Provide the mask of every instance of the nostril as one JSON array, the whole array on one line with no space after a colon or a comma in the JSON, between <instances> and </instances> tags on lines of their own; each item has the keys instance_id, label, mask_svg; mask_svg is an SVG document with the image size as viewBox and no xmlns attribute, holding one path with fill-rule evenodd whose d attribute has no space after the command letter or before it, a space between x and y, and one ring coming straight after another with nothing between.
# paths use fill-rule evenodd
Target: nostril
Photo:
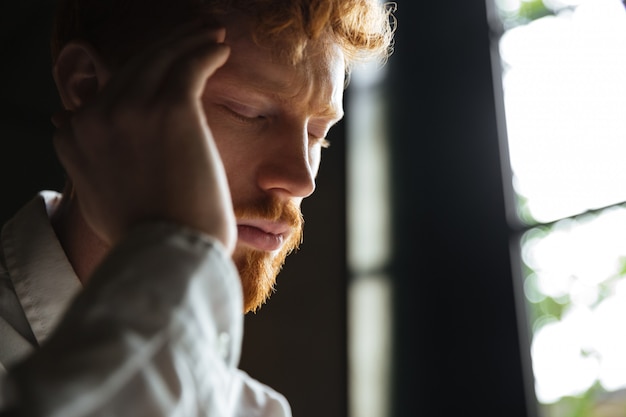
<instances>
[{"instance_id":1,"label":"nostril","mask_svg":"<svg viewBox=\"0 0 626 417\"><path fill-rule=\"evenodd\" d=\"M299 167L288 164L267 166L260 169L258 173L258 183L260 187L266 191L273 191L283 193L293 197L306 197L312 194L316 187L315 178L314 174L308 165Z\"/></svg>"}]
</instances>

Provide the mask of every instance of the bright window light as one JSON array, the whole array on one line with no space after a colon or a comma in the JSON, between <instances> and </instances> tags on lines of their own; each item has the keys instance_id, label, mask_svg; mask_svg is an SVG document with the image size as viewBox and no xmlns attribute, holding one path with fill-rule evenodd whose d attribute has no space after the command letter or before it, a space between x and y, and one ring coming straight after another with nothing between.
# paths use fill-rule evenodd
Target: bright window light
<instances>
[{"instance_id":1,"label":"bright window light","mask_svg":"<svg viewBox=\"0 0 626 417\"><path fill-rule=\"evenodd\" d=\"M507 31L500 41L501 56L505 65L503 84L511 163L515 177L515 189L526 201L527 214L533 219L541 222L550 221L626 200L626 173L623 158L626 153L626 76L626 11L619 0L592 0L584 3L574 10L543 18Z\"/></svg>"},{"instance_id":2,"label":"bright window light","mask_svg":"<svg viewBox=\"0 0 626 417\"><path fill-rule=\"evenodd\" d=\"M374 65L356 68L352 75L347 117L348 156L347 160L348 182L347 214L348 234L348 264L351 276L348 288L348 336L350 417L388 417L391 409L390 397L392 348L392 289L390 277L386 273L393 249L391 239L389 158L387 130L385 124L386 101L381 83L384 79L385 71Z\"/></svg>"},{"instance_id":3,"label":"bright window light","mask_svg":"<svg viewBox=\"0 0 626 417\"><path fill-rule=\"evenodd\" d=\"M519 216L529 227L523 238L521 256L524 266L524 292L532 335L531 352L535 391L544 417L579 416L623 417L626 406L626 331L623 323L626 313L626 148L626 10L621 0L531 0L516 2L512 0L495 0L507 28L498 44L503 67L502 80L509 152Z\"/></svg>"}]
</instances>

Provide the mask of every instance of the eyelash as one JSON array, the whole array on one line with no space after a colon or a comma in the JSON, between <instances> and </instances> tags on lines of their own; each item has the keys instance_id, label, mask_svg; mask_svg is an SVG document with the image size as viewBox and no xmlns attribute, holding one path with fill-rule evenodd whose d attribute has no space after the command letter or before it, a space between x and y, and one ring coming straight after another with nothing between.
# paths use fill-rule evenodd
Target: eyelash
<instances>
[{"instance_id":1,"label":"eyelash","mask_svg":"<svg viewBox=\"0 0 626 417\"><path fill-rule=\"evenodd\" d=\"M314 135L309 134L309 137L313 138L314 140L315 141L319 143L321 147L325 149L330 147L331 144L330 141L323 137L319 138L314 136Z\"/></svg>"},{"instance_id":2,"label":"eyelash","mask_svg":"<svg viewBox=\"0 0 626 417\"><path fill-rule=\"evenodd\" d=\"M236 111L230 107L224 104L223 108L232 116L238 120L242 122L250 124L262 122L262 121L266 120L266 117L262 115L251 117L246 116ZM315 141L319 143L322 148L326 148L330 147L331 143L324 137L317 137L309 133L309 137L314 139Z\"/></svg>"},{"instance_id":3,"label":"eyelash","mask_svg":"<svg viewBox=\"0 0 626 417\"><path fill-rule=\"evenodd\" d=\"M240 121L247 123L256 123L262 121L266 119L266 117L261 115L253 117L249 117L242 114L232 109L231 107L224 105L225 106L221 106L232 116Z\"/></svg>"}]
</instances>

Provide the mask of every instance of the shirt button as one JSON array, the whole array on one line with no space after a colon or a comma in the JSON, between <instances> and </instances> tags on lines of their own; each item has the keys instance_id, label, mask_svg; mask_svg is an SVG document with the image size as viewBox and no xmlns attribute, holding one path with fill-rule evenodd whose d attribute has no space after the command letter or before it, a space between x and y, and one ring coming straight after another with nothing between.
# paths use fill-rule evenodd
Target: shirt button
<instances>
[{"instance_id":1,"label":"shirt button","mask_svg":"<svg viewBox=\"0 0 626 417\"><path fill-rule=\"evenodd\" d=\"M229 334L225 332L221 332L218 337L218 352L222 359L227 360L229 356L230 350L230 336Z\"/></svg>"}]
</instances>

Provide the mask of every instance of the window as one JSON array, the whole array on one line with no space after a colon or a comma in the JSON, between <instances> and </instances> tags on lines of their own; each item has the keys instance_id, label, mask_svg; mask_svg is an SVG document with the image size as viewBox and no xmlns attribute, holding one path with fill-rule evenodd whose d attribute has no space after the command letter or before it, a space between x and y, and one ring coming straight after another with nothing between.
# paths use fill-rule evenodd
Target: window
<instances>
[{"instance_id":1,"label":"window","mask_svg":"<svg viewBox=\"0 0 626 417\"><path fill-rule=\"evenodd\" d=\"M517 215L512 225L521 231L519 256L522 260L524 297L529 324L535 391L543 416L622 416L626 407L626 332L623 322L626 312L626 165L623 160L626 150L626 10L620 0L495 0L503 30L498 42L502 70L502 82L508 151L513 177Z\"/></svg>"},{"instance_id":2,"label":"window","mask_svg":"<svg viewBox=\"0 0 626 417\"><path fill-rule=\"evenodd\" d=\"M356 68L352 74L348 100L347 133L348 148L347 163L347 191L348 265L350 273L348 289L349 400L351 417L385 417L389 415L390 403L392 320L392 289L389 265L392 251L390 217L388 129L385 125L386 98L383 87L386 71L373 64Z\"/></svg>"}]
</instances>

